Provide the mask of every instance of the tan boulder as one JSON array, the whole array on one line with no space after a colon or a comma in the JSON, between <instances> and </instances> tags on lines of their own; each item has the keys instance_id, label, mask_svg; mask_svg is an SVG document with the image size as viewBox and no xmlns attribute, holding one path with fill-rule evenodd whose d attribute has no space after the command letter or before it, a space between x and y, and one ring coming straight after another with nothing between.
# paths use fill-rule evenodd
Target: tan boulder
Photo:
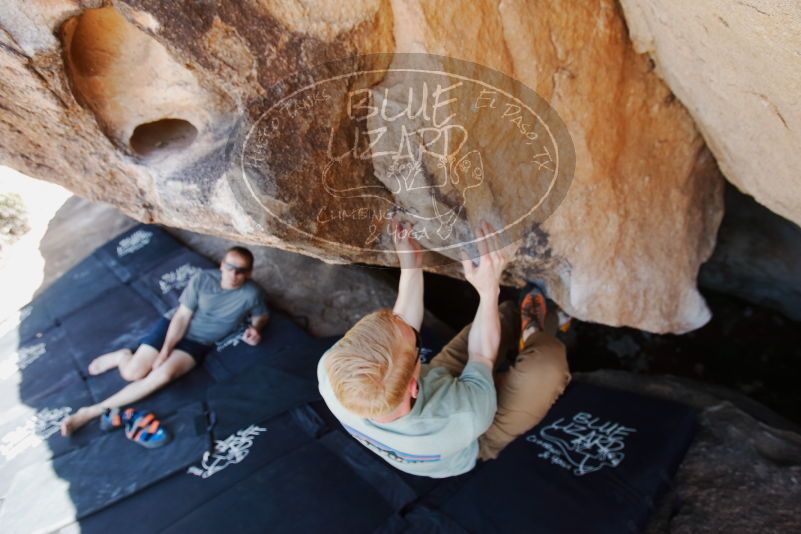
<instances>
[{"instance_id":1,"label":"tan boulder","mask_svg":"<svg viewBox=\"0 0 801 534\"><path fill-rule=\"evenodd\" d=\"M251 1L200 6L132 0L97 10L79 10L72 1L35 3L24 10L15 2L0 8L0 63L9 75L0 80L0 152L3 161L29 174L65 185L82 196L112 202L134 217L242 241L274 246L334 262L394 264L387 221L395 210L412 223L431 252L430 268L458 276L457 245L472 239L471 228L485 218L521 245L506 281L515 284L534 278L545 280L557 302L582 319L661 332L683 332L703 325L710 315L695 286L698 267L711 253L722 210L722 179L688 113L655 73L648 58L634 52L616 2L527 2L363 1L354 3ZM404 109L407 82L399 74L405 51L448 56L426 59L436 72L457 69L463 77L458 100L440 102L440 120L424 113L392 122L380 140L377 131L387 125L387 115L370 115L384 94L388 113ZM498 103L535 102L529 122L478 105L484 75L507 96ZM525 133L549 148L556 170L521 159ZM359 74L318 85L321 76L341 75L319 64L355 55L349 67ZM402 165L401 148L378 157L383 141L417 154ZM354 92L363 89L368 100L354 102ZM551 108L530 94L533 89Z\"/></svg>"},{"instance_id":2,"label":"tan boulder","mask_svg":"<svg viewBox=\"0 0 801 534\"><path fill-rule=\"evenodd\" d=\"M719 0L699 2L684 0L620 0L636 52L649 54L655 61L658 73L690 112L726 178L739 188L773 211L801 226L801 118L801 2L770 0L736 1Z\"/></svg>"},{"instance_id":3,"label":"tan boulder","mask_svg":"<svg viewBox=\"0 0 801 534\"><path fill-rule=\"evenodd\" d=\"M633 52L615 2L568 2L555 9L550 2L504 2L499 10L490 2L473 3L475 11L462 11L452 2L421 2L425 22L425 48L430 51L486 63L522 81L550 102L566 123L576 148L576 173L568 196L551 218L530 234L522 251L529 259L518 262L516 272L525 278L545 277L560 304L581 318L616 325L629 325L653 331L686 331L704 324L710 315L695 287L698 265L711 254L722 211L722 182L689 115L652 71L649 59ZM395 34L408 36L411 28Z\"/></svg>"}]
</instances>

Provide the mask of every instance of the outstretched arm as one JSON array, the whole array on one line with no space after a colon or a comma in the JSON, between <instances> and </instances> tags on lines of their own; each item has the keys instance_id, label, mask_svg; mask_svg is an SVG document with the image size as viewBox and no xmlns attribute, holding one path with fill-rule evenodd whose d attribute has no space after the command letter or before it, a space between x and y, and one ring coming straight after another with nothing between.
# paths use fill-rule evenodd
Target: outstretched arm
<instances>
[{"instance_id":1,"label":"outstretched arm","mask_svg":"<svg viewBox=\"0 0 801 534\"><path fill-rule=\"evenodd\" d=\"M191 309L181 304L176 311L169 325L165 340L157 357L153 364L153 369L157 368L164 363L177 344L185 335L192 317L193 313Z\"/></svg>"},{"instance_id":2,"label":"outstretched arm","mask_svg":"<svg viewBox=\"0 0 801 534\"><path fill-rule=\"evenodd\" d=\"M462 262L466 279L472 284L479 294L480 300L478 308L468 336L468 361L478 361L493 369L497 356L500 340L501 327L499 315L498 300L500 289L499 284L501 276L508 262L508 250L498 248L500 244L496 236L489 237L495 231L488 223L484 223L476 230L476 237L479 238L478 247L480 253L479 264L475 266L472 260L465 258Z\"/></svg>"},{"instance_id":3,"label":"outstretched arm","mask_svg":"<svg viewBox=\"0 0 801 534\"><path fill-rule=\"evenodd\" d=\"M411 235L412 225L398 223L394 223L395 227L394 238L396 251L399 259L401 270L397 299L392 311L403 318L406 323L419 331L422 324L424 311L423 296L424 287L422 265L422 251L420 245Z\"/></svg>"}]
</instances>

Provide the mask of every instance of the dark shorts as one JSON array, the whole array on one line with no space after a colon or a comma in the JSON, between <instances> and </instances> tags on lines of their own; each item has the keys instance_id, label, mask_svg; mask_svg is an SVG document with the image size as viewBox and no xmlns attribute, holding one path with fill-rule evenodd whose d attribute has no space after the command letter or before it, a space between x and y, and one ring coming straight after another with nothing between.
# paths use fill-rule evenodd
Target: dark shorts
<instances>
[{"instance_id":1,"label":"dark shorts","mask_svg":"<svg viewBox=\"0 0 801 534\"><path fill-rule=\"evenodd\" d=\"M170 322L169 319L163 318L157 322L149 332L140 340L139 345L147 345L156 349L160 350L164 343ZM196 365L201 365L205 359L206 355L211 351L213 345L204 344L184 338L177 343L175 348L183 351L192 356L195 361Z\"/></svg>"}]
</instances>

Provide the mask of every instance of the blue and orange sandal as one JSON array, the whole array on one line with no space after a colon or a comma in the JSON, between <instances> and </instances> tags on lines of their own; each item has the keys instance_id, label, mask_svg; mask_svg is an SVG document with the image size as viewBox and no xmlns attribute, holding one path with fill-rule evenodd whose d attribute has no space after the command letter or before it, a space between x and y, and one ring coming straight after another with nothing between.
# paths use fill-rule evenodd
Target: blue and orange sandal
<instances>
[{"instance_id":1,"label":"blue and orange sandal","mask_svg":"<svg viewBox=\"0 0 801 534\"><path fill-rule=\"evenodd\" d=\"M138 412L130 408L127 410L132 410L132 414L125 423L125 435L132 441L147 448L157 448L166 444L170 441L171 437L152 413Z\"/></svg>"},{"instance_id":2,"label":"blue and orange sandal","mask_svg":"<svg viewBox=\"0 0 801 534\"><path fill-rule=\"evenodd\" d=\"M100 422L101 430L108 432L124 426L134 413L133 408L128 408L123 411L119 408L109 408L101 415Z\"/></svg>"}]
</instances>

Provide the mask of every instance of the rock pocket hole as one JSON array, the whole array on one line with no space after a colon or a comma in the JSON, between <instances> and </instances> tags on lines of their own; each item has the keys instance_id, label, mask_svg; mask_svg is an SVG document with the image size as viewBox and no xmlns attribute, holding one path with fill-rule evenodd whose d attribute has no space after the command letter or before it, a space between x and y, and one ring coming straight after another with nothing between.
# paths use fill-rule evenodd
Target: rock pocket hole
<instances>
[{"instance_id":1,"label":"rock pocket hole","mask_svg":"<svg viewBox=\"0 0 801 534\"><path fill-rule=\"evenodd\" d=\"M134 130L129 142L132 149L136 154L145 157L182 150L190 146L197 136L198 131L191 123L185 120L172 118L167 118L156 121L140 124Z\"/></svg>"}]
</instances>

